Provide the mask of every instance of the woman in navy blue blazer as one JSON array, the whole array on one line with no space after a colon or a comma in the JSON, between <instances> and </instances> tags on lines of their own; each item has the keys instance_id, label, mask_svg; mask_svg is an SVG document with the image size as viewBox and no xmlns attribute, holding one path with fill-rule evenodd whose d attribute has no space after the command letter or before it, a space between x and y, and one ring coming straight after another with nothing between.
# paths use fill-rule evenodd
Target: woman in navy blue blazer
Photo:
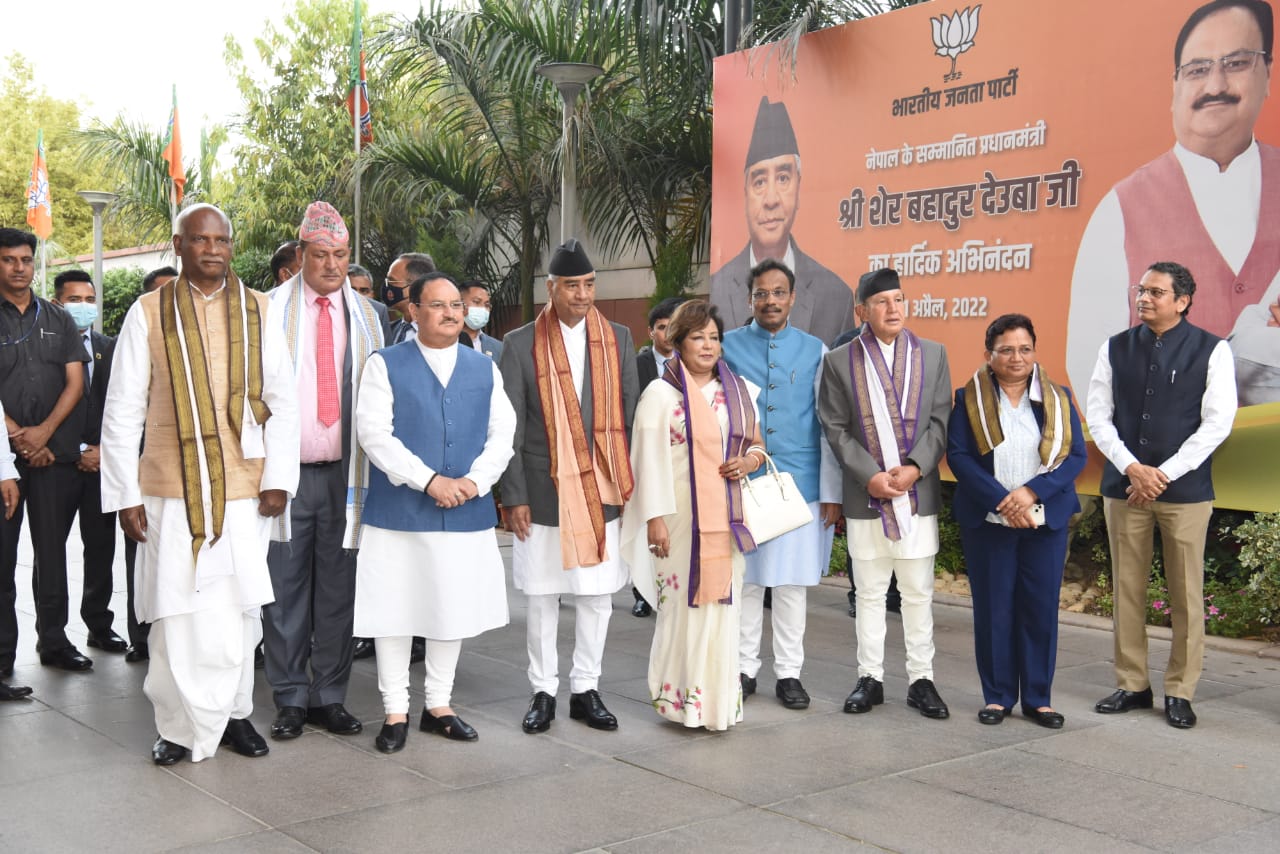
<instances>
[{"instance_id":1,"label":"woman in navy blue blazer","mask_svg":"<svg viewBox=\"0 0 1280 854\"><path fill-rule=\"evenodd\" d=\"M991 323L985 335L986 363L956 395L949 426L947 461L957 480L952 513L959 525L973 599L975 655L986 706L977 715L983 724L1000 724L1020 698L1023 715L1046 728L1062 728L1065 718L1052 708L1050 695L1056 660L1059 591L1066 554L1069 517L1080 509L1073 482L1087 461L1080 420L1068 389L1052 383L1036 363L1034 326L1028 317L1007 313Z\"/></svg>"}]
</instances>

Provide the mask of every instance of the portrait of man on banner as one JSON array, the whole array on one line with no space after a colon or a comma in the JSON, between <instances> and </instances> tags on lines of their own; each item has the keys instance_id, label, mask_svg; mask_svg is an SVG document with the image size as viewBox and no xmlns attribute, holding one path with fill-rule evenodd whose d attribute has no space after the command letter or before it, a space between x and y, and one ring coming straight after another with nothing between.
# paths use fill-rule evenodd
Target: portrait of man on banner
<instances>
[{"instance_id":1,"label":"portrait of man on banner","mask_svg":"<svg viewBox=\"0 0 1280 854\"><path fill-rule=\"evenodd\" d=\"M724 318L727 330L741 327L752 319L749 270L767 257L779 260L795 273L796 300L790 316L790 325L817 337L829 346L844 331L853 325L853 292L839 276L800 250L791 232L798 212L801 177L801 160L797 139L785 103L770 103L766 95L760 101L744 166L745 210L749 239L742 251L712 274L710 300Z\"/></svg>"},{"instance_id":2,"label":"portrait of man on banner","mask_svg":"<svg viewBox=\"0 0 1280 854\"><path fill-rule=\"evenodd\" d=\"M1100 346L1110 336L1138 322L1130 288L1152 262L1172 259L1190 268L1200 286L1191 316L1198 326L1229 341L1235 358L1240 405L1280 402L1280 148L1257 140L1254 130L1269 94L1274 40L1273 9L1268 0L1214 0L1192 11L1173 44L1172 122L1176 140L1173 148L1118 182L1097 206L1081 240L1073 276L1067 351L1068 370L1075 388L1085 387Z\"/></svg>"}]
</instances>

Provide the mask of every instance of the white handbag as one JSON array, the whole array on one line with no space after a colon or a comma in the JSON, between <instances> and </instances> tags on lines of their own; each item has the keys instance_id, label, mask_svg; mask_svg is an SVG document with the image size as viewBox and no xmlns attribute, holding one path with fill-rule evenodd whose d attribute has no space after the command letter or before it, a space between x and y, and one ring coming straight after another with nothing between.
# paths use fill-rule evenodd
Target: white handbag
<instances>
[{"instance_id":1,"label":"white handbag","mask_svg":"<svg viewBox=\"0 0 1280 854\"><path fill-rule=\"evenodd\" d=\"M743 522L758 545L768 541L811 522L814 518L809 506L789 473L781 472L768 454L756 448L764 457L764 464L768 467L765 475L754 479L742 478Z\"/></svg>"}]
</instances>

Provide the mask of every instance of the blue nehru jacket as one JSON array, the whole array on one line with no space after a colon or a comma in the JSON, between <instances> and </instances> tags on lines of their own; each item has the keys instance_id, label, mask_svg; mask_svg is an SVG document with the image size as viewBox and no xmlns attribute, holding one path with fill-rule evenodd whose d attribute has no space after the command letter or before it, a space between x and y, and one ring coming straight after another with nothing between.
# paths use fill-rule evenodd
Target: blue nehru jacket
<instances>
[{"instance_id":1,"label":"blue nehru jacket","mask_svg":"<svg viewBox=\"0 0 1280 854\"><path fill-rule=\"evenodd\" d=\"M457 362L447 387L443 387L424 359L414 339L378 351L386 366L393 397L393 435L435 472L444 477L464 477L485 447L493 386L493 361L484 354L469 348L459 347ZM363 522L383 529L414 532L470 532L490 529L497 523L494 502L487 496L479 496L451 509L439 508L432 497L409 486L394 486L382 471L371 465L369 491L364 505Z\"/></svg>"},{"instance_id":2,"label":"blue nehru jacket","mask_svg":"<svg viewBox=\"0 0 1280 854\"><path fill-rule=\"evenodd\" d=\"M723 343L723 355L732 370L760 387L761 391L757 403L760 431L768 452L780 470L791 473L806 502L819 501L819 479L821 463L820 426L817 416L815 386L822 359L822 340L788 325L774 335L753 322L749 326L726 332Z\"/></svg>"},{"instance_id":3,"label":"blue nehru jacket","mask_svg":"<svg viewBox=\"0 0 1280 854\"><path fill-rule=\"evenodd\" d=\"M1113 423L1126 448L1144 465L1157 466L1169 459L1200 426L1202 401L1207 385L1209 357L1220 339L1184 319L1159 338L1143 324L1111 337L1107 345L1112 369ZM1170 483L1159 500L1169 503L1193 503L1214 499L1210 456L1196 469ZM1100 491L1107 497L1125 500L1129 480L1108 460L1104 468Z\"/></svg>"}]
</instances>

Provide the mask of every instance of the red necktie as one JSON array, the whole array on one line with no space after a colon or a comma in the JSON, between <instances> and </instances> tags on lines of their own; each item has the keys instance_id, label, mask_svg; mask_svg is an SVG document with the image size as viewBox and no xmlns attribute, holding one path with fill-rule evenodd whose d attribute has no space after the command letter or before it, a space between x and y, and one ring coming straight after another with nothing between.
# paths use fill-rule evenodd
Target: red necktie
<instances>
[{"instance_id":1,"label":"red necktie","mask_svg":"<svg viewBox=\"0 0 1280 854\"><path fill-rule=\"evenodd\" d=\"M329 312L330 300L326 297L320 297L315 301L320 310L317 325L317 344L316 349L317 371L317 414L321 423L327 427L337 422L340 417L340 405L334 361L334 347L331 318Z\"/></svg>"}]
</instances>

